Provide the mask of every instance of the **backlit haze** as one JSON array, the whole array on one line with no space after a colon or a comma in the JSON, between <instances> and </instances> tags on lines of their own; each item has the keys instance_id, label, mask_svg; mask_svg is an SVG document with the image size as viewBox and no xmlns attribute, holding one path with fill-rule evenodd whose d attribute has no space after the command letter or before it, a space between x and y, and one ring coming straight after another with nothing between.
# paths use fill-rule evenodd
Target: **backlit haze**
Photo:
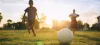
<instances>
[{"instance_id":1,"label":"backlit haze","mask_svg":"<svg viewBox=\"0 0 100 45\"><path fill-rule=\"evenodd\" d=\"M37 12L40 18L42 12L43 13L47 16L47 18L45 23L48 23L46 24L50 26L48 27L52 27L52 20L59 20L57 21L65 20L69 20L70 22L70 18L67 16L72 13L72 10L75 9L77 14L78 14L81 16L76 19L78 20L82 20L83 23L89 23L91 25L94 23L98 22L97 21L96 17L100 15L100 0L34 0L34 5L37 9L38 11ZM8 19L10 19L14 22L16 22L21 21L21 17L23 14L25 9L29 6L28 3L29 0L0 0L0 12L2 13L3 19L1 23L0 22L0 27L4 25L2 24L5 24Z\"/></svg>"}]
</instances>

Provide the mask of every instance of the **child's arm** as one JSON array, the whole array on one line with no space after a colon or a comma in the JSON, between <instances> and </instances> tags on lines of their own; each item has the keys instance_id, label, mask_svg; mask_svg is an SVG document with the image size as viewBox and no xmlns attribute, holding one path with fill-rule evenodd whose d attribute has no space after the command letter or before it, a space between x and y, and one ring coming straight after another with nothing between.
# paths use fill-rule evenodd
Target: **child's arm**
<instances>
[{"instance_id":1,"label":"child's arm","mask_svg":"<svg viewBox=\"0 0 100 45\"><path fill-rule=\"evenodd\" d=\"M70 13L69 17L71 18L72 16Z\"/></svg>"},{"instance_id":2,"label":"child's arm","mask_svg":"<svg viewBox=\"0 0 100 45\"><path fill-rule=\"evenodd\" d=\"M23 17L23 21L22 21L24 24L25 20L26 10Z\"/></svg>"},{"instance_id":3,"label":"child's arm","mask_svg":"<svg viewBox=\"0 0 100 45\"><path fill-rule=\"evenodd\" d=\"M39 20L38 14L37 17Z\"/></svg>"},{"instance_id":4,"label":"child's arm","mask_svg":"<svg viewBox=\"0 0 100 45\"><path fill-rule=\"evenodd\" d=\"M24 17L26 15L26 11L25 10Z\"/></svg>"},{"instance_id":5,"label":"child's arm","mask_svg":"<svg viewBox=\"0 0 100 45\"><path fill-rule=\"evenodd\" d=\"M38 19L39 19L37 12L37 10L35 14Z\"/></svg>"},{"instance_id":6,"label":"child's arm","mask_svg":"<svg viewBox=\"0 0 100 45\"><path fill-rule=\"evenodd\" d=\"M78 17L79 17L78 13L77 16Z\"/></svg>"},{"instance_id":7,"label":"child's arm","mask_svg":"<svg viewBox=\"0 0 100 45\"><path fill-rule=\"evenodd\" d=\"M39 19L38 17L37 10L35 7L34 8L36 12L35 11L35 16Z\"/></svg>"}]
</instances>

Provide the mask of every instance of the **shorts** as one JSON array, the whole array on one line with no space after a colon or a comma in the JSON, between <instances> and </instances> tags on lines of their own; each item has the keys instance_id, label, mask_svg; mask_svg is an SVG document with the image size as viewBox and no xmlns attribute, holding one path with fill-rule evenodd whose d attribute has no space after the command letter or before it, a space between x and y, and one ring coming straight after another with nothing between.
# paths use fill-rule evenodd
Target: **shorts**
<instances>
[{"instance_id":1,"label":"shorts","mask_svg":"<svg viewBox=\"0 0 100 45\"><path fill-rule=\"evenodd\" d=\"M71 23L70 28L74 29L72 28L77 29L77 23L76 24L72 24Z\"/></svg>"},{"instance_id":2,"label":"shorts","mask_svg":"<svg viewBox=\"0 0 100 45\"><path fill-rule=\"evenodd\" d=\"M28 26L31 27L29 26L34 26L35 24L35 19L31 20L28 20Z\"/></svg>"}]
</instances>

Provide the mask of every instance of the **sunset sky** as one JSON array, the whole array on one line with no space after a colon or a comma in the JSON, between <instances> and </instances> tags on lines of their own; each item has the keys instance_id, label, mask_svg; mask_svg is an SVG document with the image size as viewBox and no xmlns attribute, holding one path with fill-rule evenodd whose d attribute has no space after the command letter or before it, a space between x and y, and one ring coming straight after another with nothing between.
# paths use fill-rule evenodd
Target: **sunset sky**
<instances>
[{"instance_id":1,"label":"sunset sky","mask_svg":"<svg viewBox=\"0 0 100 45\"><path fill-rule=\"evenodd\" d=\"M37 8L38 12L37 10L39 17L41 13L44 13L47 17L47 21L46 21L50 26L52 24L52 20L56 19L57 20L59 21L64 20L69 20L71 19L67 16L70 14L71 14L73 9L76 9L76 13L80 15L81 16L76 19L78 20L82 20L85 24L86 22L89 23L91 25L94 23L98 22L97 21L96 17L100 15L100 0L34 0L34 6ZM7 19L11 19L14 23L15 22L21 21L21 16L23 15L24 11L28 6L28 1L30 0L0 0L0 12L2 13L3 19L0 25L1 27L2 25L2 24L6 23Z\"/></svg>"}]
</instances>

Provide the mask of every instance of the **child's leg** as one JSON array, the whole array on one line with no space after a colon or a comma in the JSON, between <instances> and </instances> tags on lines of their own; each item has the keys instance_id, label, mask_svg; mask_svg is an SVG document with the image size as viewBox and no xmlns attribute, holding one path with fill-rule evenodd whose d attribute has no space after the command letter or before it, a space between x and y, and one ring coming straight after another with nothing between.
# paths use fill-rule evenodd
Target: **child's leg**
<instances>
[{"instance_id":1,"label":"child's leg","mask_svg":"<svg viewBox=\"0 0 100 45\"><path fill-rule=\"evenodd\" d=\"M35 36L36 36L35 31L33 28L33 24L32 26L31 24L29 32L31 29L33 34Z\"/></svg>"},{"instance_id":2,"label":"child's leg","mask_svg":"<svg viewBox=\"0 0 100 45\"><path fill-rule=\"evenodd\" d=\"M77 29L77 22L73 22L75 23L71 23L70 26L70 27L72 31L74 35L75 33L75 32Z\"/></svg>"},{"instance_id":3,"label":"child's leg","mask_svg":"<svg viewBox=\"0 0 100 45\"><path fill-rule=\"evenodd\" d=\"M31 29L29 24L28 27L28 31L30 35L30 29Z\"/></svg>"},{"instance_id":4,"label":"child's leg","mask_svg":"<svg viewBox=\"0 0 100 45\"><path fill-rule=\"evenodd\" d=\"M71 30L73 33L74 35L75 32L74 28L71 28Z\"/></svg>"},{"instance_id":5,"label":"child's leg","mask_svg":"<svg viewBox=\"0 0 100 45\"><path fill-rule=\"evenodd\" d=\"M70 28L73 33L74 35L75 33L75 25L73 23Z\"/></svg>"},{"instance_id":6,"label":"child's leg","mask_svg":"<svg viewBox=\"0 0 100 45\"><path fill-rule=\"evenodd\" d=\"M35 31L32 27L32 31L34 35L35 36L36 36Z\"/></svg>"},{"instance_id":7,"label":"child's leg","mask_svg":"<svg viewBox=\"0 0 100 45\"><path fill-rule=\"evenodd\" d=\"M75 28L73 28L73 34L75 34Z\"/></svg>"},{"instance_id":8,"label":"child's leg","mask_svg":"<svg viewBox=\"0 0 100 45\"><path fill-rule=\"evenodd\" d=\"M36 36L35 31L33 28L34 24L34 22L35 21L31 20L30 25L32 26L30 27L34 35L35 36Z\"/></svg>"},{"instance_id":9,"label":"child's leg","mask_svg":"<svg viewBox=\"0 0 100 45\"><path fill-rule=\"evenodd\" d=\"M34 28L35 20L33 20L32 27L32 31L34 35L35 36L36 36Z\"/></svg>"},{"instance_id":10,"label":"child's leg","mask_svg":"<svg viewBox=\"0 0 100 45\"><path fill-rule=\"evenodd\" d=\"M32 28L31 24L32 26L31 21L31 20L28 20L28 31L30 34L31 26Z\"/></svg>"}]
</instances>

